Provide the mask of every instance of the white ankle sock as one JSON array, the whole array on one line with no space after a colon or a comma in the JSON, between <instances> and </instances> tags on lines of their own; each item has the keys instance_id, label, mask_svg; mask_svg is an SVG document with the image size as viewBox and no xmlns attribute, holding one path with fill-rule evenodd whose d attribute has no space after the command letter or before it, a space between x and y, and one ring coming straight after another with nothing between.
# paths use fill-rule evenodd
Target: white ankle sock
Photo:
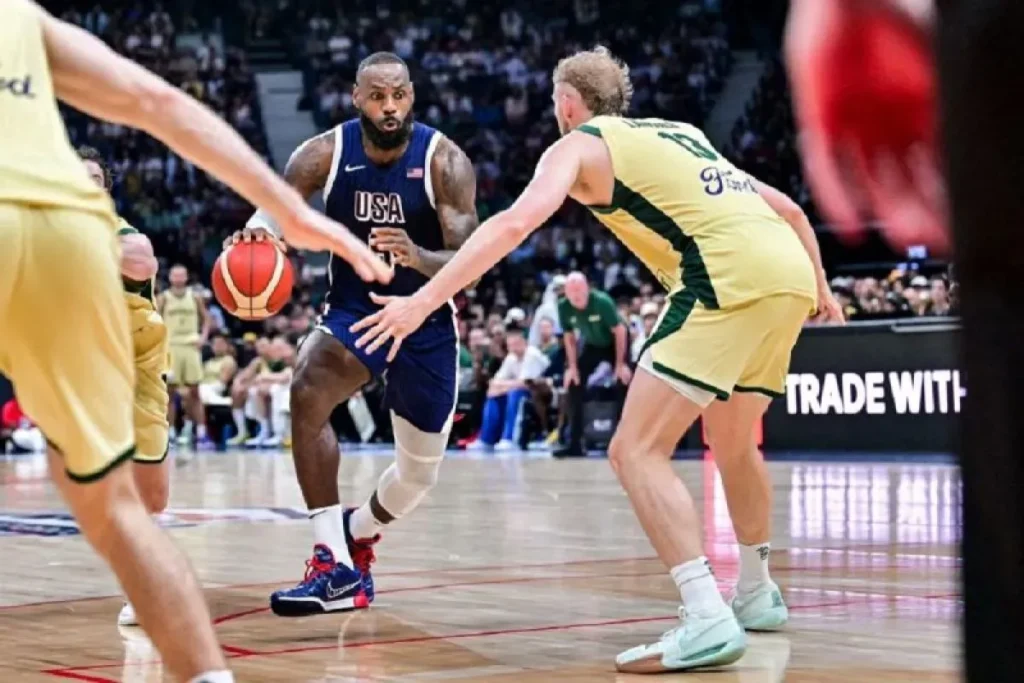
<instances>
[{"instance_id":1,"label":"white ankle sock","mask_svg":"<svg viewBox=\"0 0 1024 683\"><path fill-rule=\"evenodd\" d=\"M350 518L350 532L355 539L360 540L373 538L384 525L379 522L373 515L368 501L353 512Z\"/></svg>"},{"instance_id":2,"label":"white ankle sock","mask_svg":"<svg viewBox=\"0 0 1024 683\"><path fill-rule=\"evenodd\" d=\"M243 437L245 436L247 431L245 415L243 409L236 408L232 410L233 421L236 427L237 435Z\"/></svg>"},{"instance_id":3,"label":"white ankle sock","mask_svg":"<svg viewBox=\"0 0 1024 683\"><path fill-rule=\"evenodd\" d=\"M313 524L315 543L324 545L330 549L334 556L336 562L352 567L353 565L345 540L341 504L323 508L311 509L308 514Z\"/></svg>"},{"instance_id":4,"label":"white ankle sock","mask_svg":"<svg viewBox=\"0 0 1024 683\"><path fill-rule=\"evenodd\" d=\"M739 546L739 576L737 584L737 593L743 594L752 592L770 581L768 561L770 550L770 541L760 544Z\"/></svg>"},{"instance_id":5,"label":"white ankle sock","mask_svg":"<svg viewBox=\"0 0 1024 683\"><path fill-rule=\"evenodd\" d=\"M223 670L221 671L215 671L205 672L191 679L188 683L234 683L234 678L232 672L227 670Z\"/></svg>"},{"instance_id":6,"label":"white ankle sock","mask_svg":"<svg viewBox=\"0 0 1024 683\"><path fill-rule=\"evenodd\" d=\"M671 569L671 575L680 591L683 605L688 612L706 616L715 614L727 607L719 591L707 557L701 556L695 559L676 566Z\"/></svg>"}]
</instances>

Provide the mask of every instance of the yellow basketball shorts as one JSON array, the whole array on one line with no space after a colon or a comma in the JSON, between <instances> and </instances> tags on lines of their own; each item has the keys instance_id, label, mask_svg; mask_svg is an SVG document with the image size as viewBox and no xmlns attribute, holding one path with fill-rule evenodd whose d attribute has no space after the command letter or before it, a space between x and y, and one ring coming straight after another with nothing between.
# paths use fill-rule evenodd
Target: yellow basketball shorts
<instances>
[{"instance_id":1,"label":"yellow basketball shorts","mask_svg":"<svg viewBox=\"0 0 1024 683\"><path fill-rule=\"evenodd\" d=\"M114 218L78 210L34 207L0 203L0 369L12 382L23 410L39 427L53 448L62 454L69 478L81 483L96 480L135 454L132 415L134 376L131 340L120 275Z\"/></svg>"},{"instance_id":2,"label":"yellow basketball shorts","mask_svg":"<svg viewBox=\"0 0 1024 683\"><path fill-rule=\"evenodd\" d=\"M135 379L134 422L136 445L135 462L159 464L164 461L168 453L169 431L167 412L169 399L167 385L164 379L168 366L167 330L160 315L142 297L128 296L136 375Z\"/></svg>"},{"instance_id":3,"label":"yellow basketball shorts","mask_svg":"<svg viewBox=\"0 0 1024 683\"><path fill-rule=\"evenodd\" d=\"M770 397L783 395L792 350L807 319L816 305L810 298L787 294L773 295L727 309L707 309L689 290L683 289L673 295L662 311L645 351L644 369L673 382L682 381L708 392L720 400L727 400L733 391L761 393Z\"/></svg>"},{"instance_id":4,"label":"yellow basketball shorts","mask_svg":"<svg viewBox=\"0 0 1024 683\"><path fill-rule=\"evenodd\" d=\"M177 386L192 386L200 384L203 376L202 359L200 350L191 345L171 345L170 350L171 366L168 378L168 383Z\"/></svg>"}]
</instances>

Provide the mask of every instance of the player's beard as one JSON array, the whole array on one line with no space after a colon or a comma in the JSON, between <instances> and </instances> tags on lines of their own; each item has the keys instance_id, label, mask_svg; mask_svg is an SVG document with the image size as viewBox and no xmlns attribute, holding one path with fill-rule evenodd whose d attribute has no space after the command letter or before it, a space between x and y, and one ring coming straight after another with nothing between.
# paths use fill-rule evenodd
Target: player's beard
<instances>
[{"instance_id":1,"label":"player's beard","mask_svg":"<svg viewBox=\"0 0 1024 683\"><path fill-rule=\"evenodd\" d=\"M361 112L359 116L362 132L374 147L383 151L394 150L407 142L411 136L413 128L414 116L411 110L398 127L393 130L387 131L380 129L371 118Z\"/></svg>"}]
</instances>

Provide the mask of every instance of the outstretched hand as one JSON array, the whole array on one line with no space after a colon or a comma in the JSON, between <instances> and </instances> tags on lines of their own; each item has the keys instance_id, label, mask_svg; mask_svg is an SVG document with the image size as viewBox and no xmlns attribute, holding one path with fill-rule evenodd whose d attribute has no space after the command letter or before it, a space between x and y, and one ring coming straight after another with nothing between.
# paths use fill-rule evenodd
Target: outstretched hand
<instances>
[{"instance_id":1,"label":"outstretched hand","mask_svg":"<svg viewBox=\"0 0 1024 683\"><path fill-rule=\"evenodd\" d=\"M356 342L356 348L366 347L367 354L372 354L390 340L393 342L387 357L388 362L393 361L404 339L421 326L430 311L413 297L383 296L371 293L370 297L373 302L385 306L375 313L362 319L350 327L352 333L367 330Z\"/></svg>"}]
</instances>

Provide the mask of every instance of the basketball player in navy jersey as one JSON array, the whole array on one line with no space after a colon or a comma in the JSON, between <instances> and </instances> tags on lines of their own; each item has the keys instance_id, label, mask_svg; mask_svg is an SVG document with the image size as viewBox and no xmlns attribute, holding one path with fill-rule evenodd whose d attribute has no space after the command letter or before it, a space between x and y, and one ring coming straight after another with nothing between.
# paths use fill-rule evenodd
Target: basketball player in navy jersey
<instances>
[{"instance_id":1,"label":"basketball player in navy jersey","mask_svg":"<svg viewBox=\"0 0 1024 683\"><path fill-rule=\"evenodd\" d=\"M366 608L374 597L370 566L374 559L372 548L382 527L413 510L435 483L451 427L456 398L457 338L453 307L447 303L429 314L426 325L404 342L398 356L388 365L386 349L370 355L357 348L348 327L380 307L370 300L370 290L346 262L334 258L330 264L328 306L318 325L301 346L291 393L293 452L298 478L314 529L314 550L304 578L296 587L272 594L271 610L284 617ZM406 64L393 53L375 53L359 64L353 96L360 116L303 143L287 162L284 177L306 197L323 190L326 215L340 221L382 255L395 269L393 282L372 291L398 295L412 294L445 264L479 224L475 204L476 183L473 166L464 152L444 135L413 120L414 91ZM386 378L396 449L396 460L386 469L370 499L358 509L341 509L338 489L339 441L328 420L333 410L374 377ZM276 228L263 212L257 212L244 230L230 239L263 239Z\"/></svg>"}]
</instances>

